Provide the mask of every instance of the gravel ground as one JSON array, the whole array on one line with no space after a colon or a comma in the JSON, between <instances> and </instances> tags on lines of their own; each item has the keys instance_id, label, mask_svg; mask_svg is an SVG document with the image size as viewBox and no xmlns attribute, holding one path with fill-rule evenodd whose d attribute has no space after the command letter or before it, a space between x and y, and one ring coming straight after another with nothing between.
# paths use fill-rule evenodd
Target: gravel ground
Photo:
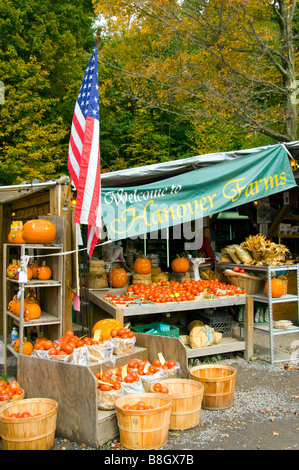
<instances>
[{"instance_id":1,"label":"gravel ground","mask_svg":"<svg viewBox=\"0 0 299 470\"><path fill-rule=\"evenodd\" d=\"M172 454L178 452L193 455L196 451L213 450L299 450L299 357L292 363L270 364L264 361L261 354L268 340L264 340L265 334L260 337L255 336L255 356L251 362L244 361L243 354L232 354L214 358L215 363L228 364L236 368L237 372L233 406L226 410L213 411L201 409L200 424L192 429L181 431L169 431L168 443L156 452ZM114 455L121 456L138 455L123 448L118 440L114 440L100 447L102 457ZM53 450L97 450L82 443L71 442L65 439L55 438L55 444ZM282 335L277 346L278 351L290 351L290 345L299 340L298 336L288 335ZM9 354L8 365L8 375L16 378L16 358ZM3 371L3 367L0 363L0 377ZM118 452L122 450L126 453Z\"/></svg>"}]
</instances>

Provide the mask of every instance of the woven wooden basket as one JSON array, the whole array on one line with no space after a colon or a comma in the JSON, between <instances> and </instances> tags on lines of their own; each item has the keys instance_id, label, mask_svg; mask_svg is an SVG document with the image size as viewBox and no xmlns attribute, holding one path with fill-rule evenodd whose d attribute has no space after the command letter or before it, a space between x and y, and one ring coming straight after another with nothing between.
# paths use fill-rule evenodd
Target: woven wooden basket
<instances>
[{"instance_id":1,"label":"woven wooden basket","mask_svg":"<svg viewBox=\"0 0 299 470\"><path fill-rule=\"evenodd\" d=\"M257 293L264 292L265 280L254 275L250 275L245 273L241 273L227 272L226 270L225 275L231 284L245 289L247 294L252 294Z\"/></svg>"}]
</instances>

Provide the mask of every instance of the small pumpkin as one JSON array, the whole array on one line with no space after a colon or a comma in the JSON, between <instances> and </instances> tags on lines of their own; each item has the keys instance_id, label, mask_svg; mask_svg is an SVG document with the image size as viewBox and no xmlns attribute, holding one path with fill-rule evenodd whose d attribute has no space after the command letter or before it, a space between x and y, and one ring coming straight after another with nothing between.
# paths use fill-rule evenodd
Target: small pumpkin
<instances>
[{"instance_id":1,"label":"small pumpkin","mask_svg":"<svg viewBox=\"0 0 299 470\"><path fill-rule=\"evenodd\" d=\"M189 269L189 261L185 258L178 255L177 256L171 263L171 268L173 272L178 273L184 273L188 271Z\"/></svg>"},{"instance_id":2,"label":"small pumpkin","mask_svg":"<svg viewBox=\"0 0 299 470\"><path fill-rule=\"evenodd\" d=\"M50 279L52 275L52 271L50 267L45 264L47 263L43 262L41 267L40 265L37 270L37 278L41 280L46 280Z\"/></svg>"},{"instance_id":3,"label":"small pumpkin","mask_svg":"<svg viewBox=\"0 0 299 470\"><path fill-rule=\"evenodd\" d=\"M33 351L34 348L32 343L25 338L22 344L22 354L26 355L30 355ZM16 352L19 352L19 339L17 339L14 345L14 348Z\"/></svg>"},{"instance_id":4,"label":"small pumpkin","mask_svg":"<svg viewBox=\"0 0 299 470\"><path fill-rule=\"evenodd\" d=\"M40 317L41 313L41 309L38 303L32 302L34 303L27 303L25 308L24 310L25 320L28 319L28 320L32 319L36 319Z\"/></svg>"},{"instance_id":5,"label":"small pumpkin","mask_svg":"<svg viewBox=\"0 0 299 470\"><path fill-rule=\"evenodd\" d=\"M281 279L277 278L273 278L272 280L271 278L271 284L272 298L278 298L285 294L286 292L285 285L283 281ZM265 292L268 296L269 290L268 280L265 285Z\"/></svg>"},{"instance_id":6,"label":"small pumpkin","mask_svg":"<svg viewBox=\"0 0 299 470\"><path fill-rule=\"evenodd\" d=\"M24 225L22 229L22 236L26 243L49 244L53 243L56 237L56 228L54 224L50 221L45 219L34 219L27 221Z\"/></svg>"},{"instance_id":7,"label":"small pumpkin","mask_svg":"<svg viewBox=\"0 0 299 470\"><path fill-rule=\"evenodd\" d=\"M40 266L39 267L38 262L39 261L35 260L33 265L32 263L30 266L32 273L32 278L37 280L38 276L37 270L38 270Z\"/></svg>"},{"instance_id":8,"label":"small pumpkin","mask_svg":"<svg viewBox=\"0 0 299 470\"><path fill-rule=\"evenodd\" d=\"M124 287L126 284L128 279L128 275L124 268L120 268L114 267L116 268L112 268L108 274L108 280L111 287L118 288Z\"/></svg>"},{"instance_id":9,"label":"small pumpkin","mask_svg":"<svg viewBox=\"0 0 299 470\"><path fill-rule=\"evenodd\" d=\"M149 259L144 256L139 256L135 261L133 267L135 273L138 274L147 274L151 272L151 263Z\"/></svg>"},{"instance_id":10,"label":"small pumpkin","mask_svg":"<svg viewBox=\"0 0 299 470\"><path fill-rule=\"evenodd\" d=\"M30 267L28 265L27 268L27 280L31 280L32 278L32 271ZM19 279L19 275L21 267L19 265L16 269L15 276L14 274L14 279Z\"/></svg>"},{"instance_id":11,"label":"small pumpkin","mask_svg":"<svg viewBox=\"0 0 299 470\"><path fill-rule=\"evenodd\" d=\"M11 230L8 236L8 240L10 243L19 244L24 244L26 243L24 239L23 238L22 233L22 229L19 229L15 230Z\"/></svg>"},{"instance_id":12,"label":"small pumpkin","mask_svg":"<svg viewBox=\"0 0 299 470\"><path fill-rule=\"evenodd\" d=\"M20 265L18 261L17 260L13 260L12 263L9 264L6 271L7 276L11 279L15 279L16 275L18 275L18 270L20 267Z\"/></svg>"}]
</instances>

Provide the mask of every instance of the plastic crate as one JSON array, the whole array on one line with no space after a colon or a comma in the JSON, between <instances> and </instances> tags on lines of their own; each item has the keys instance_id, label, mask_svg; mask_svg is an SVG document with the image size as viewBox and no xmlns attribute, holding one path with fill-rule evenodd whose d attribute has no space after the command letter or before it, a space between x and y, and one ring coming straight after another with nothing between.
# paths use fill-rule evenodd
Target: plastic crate
<instances>
[{"instance_id":1,"label":"plastic crate","mask_svg":"<svg viewBox=\"0 0 299 470\"><path fill-rule=\"evenodd\" d=\"M179 338L179 328L174 327L173 325L169 325L161 323L150 323L152 324L134 326L130 328L133 332L149 334L162 336L175 337Z\"/></svg>"},{"instance_id":2,"label":"plastic crate","mask_svg":"<svg viewBox=\"0 0 299 470\"><path fill-rule=\"evenodd\" d=\"M221 332L224 337L230 337L232 330L232 318L228 314L221 312L214 311L213 313L203 311L199 311L196 316L197 319L210 326L217 332Z\"/></svg>"}]
</instances>

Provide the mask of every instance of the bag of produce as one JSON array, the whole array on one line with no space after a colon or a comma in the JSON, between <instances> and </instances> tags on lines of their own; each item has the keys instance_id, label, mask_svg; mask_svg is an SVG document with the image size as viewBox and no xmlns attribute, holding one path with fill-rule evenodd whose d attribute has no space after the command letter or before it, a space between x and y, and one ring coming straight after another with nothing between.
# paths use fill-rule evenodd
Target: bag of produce
<instances>
[{"instance_id":1,"label":"bag of produce","mask_svg":"<svg viewBox=\"0 0 299 470\"><path fill-rule=\"evenodd\" d=\"M218 263L231 263L232 261L231 257L229 255L227 248L222 248L221 250L221 254L220 259Z\"/></svg>"}]
</instances>

